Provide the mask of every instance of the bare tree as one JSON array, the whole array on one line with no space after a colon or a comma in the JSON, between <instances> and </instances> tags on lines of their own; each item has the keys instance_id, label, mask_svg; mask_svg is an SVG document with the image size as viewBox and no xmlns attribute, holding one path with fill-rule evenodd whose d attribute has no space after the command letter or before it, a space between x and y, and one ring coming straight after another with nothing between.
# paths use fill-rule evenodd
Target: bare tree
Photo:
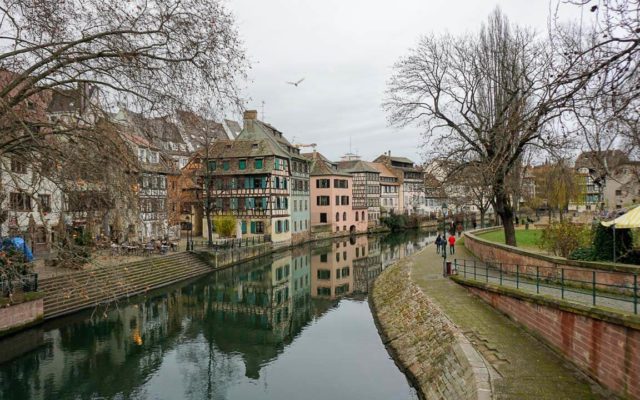
<instances>
[{"instance_id":1,"label":"bare tree","mask_svg":"<svg viewBox=\"0 0 640 400\"><path fill-rule=\"evenodd\" d=\"M568 83L564 75L556 71L569 62L553 54L547 41L539 39L532 31L511 25L498 8L489 18L478 34L459 37L448 35L423 37L417 47L395 65L395 72L388 84L387 99L384 104L392 124L399 126L416 124L424 130L425 145L434 157L452 160L463 168L470 165L479 165L482 169L490 172L493 208L502 219L507 244L516 245L514 222L514 209L507 179L521 159L521 155L530 147L550 148L561 145L566 139L561 133L547 129L548 123L560 115L567 100L585 84L578 79Z\"/></svg>"}]
</instances>

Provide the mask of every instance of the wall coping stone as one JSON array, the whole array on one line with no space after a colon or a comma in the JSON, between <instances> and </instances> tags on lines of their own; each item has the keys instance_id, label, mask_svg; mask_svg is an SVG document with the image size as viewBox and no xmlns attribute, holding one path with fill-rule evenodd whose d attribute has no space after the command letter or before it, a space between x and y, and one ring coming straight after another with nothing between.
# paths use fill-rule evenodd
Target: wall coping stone
<instances>
[{"instance_id":1,"label":"wall coping stone","mask_svg":"<svg viewBox=\"0 0 640 400\"><path fill-rule=\"evenodd\" d=\"M617 272L624 272L629 273L640 272L640 266L609 262L598 262L592 261L572 260L562 257L537 253L520 248L492 241L478 237L477 234L485 233L502 229L501 227L492 227L472 232L464 232L465 239L477 242L483 245L524 256L541 260L549 263L562 264L571 267L592 269ZM499 261L497 260L489 260L492 261Z\"/></svg>"}]
</instances>

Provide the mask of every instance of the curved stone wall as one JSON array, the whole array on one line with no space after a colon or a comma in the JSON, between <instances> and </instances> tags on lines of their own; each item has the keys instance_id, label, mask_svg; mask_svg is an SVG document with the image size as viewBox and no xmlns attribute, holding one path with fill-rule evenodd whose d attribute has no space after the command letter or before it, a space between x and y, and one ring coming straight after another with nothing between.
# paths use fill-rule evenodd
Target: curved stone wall
<instances>
[{"instance_id":1,"label":"curved stone wall","mask_svg":"<svg viewBox=\"0 0 640 400\"><path fill-rule=\"evenodd\" d=\"M457 328L433 302L429 300L419 287L411 281L407 261L401 261L386 270L376 279L370 301L378 326L386 346L400 367L410 379L423 399L490 399L492 395L488 370L482 358Z\"/></svg>"}]
</instances>

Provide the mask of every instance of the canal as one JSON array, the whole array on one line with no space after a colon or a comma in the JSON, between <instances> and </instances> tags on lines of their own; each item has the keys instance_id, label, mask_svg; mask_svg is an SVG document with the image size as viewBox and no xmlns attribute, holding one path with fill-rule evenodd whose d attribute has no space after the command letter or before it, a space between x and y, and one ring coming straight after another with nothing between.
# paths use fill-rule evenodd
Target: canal
<instances>
[{"instance_id":1,"label":"canal","mask_svg":"<svg viewBox=\"0 0 640 400\"><path fill-rule=\"evenodd\" d=\"M0 341L0 400L49 399L372 399L417 399L417 395L386 351L376 329L366 297L374 279L394 261L419 249L429 240L428 233L405 232L384 236L351 238L309 244L213 273L195 281L122 302L108 310L94 310L55 320Z\"/></svg>"}]
</instances>

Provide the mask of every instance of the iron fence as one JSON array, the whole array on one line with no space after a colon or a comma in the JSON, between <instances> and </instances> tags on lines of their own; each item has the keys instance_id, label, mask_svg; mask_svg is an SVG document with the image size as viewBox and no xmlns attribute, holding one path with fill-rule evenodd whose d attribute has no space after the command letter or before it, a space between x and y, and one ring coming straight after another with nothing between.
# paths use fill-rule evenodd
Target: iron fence
<instances>
[{"instance_id":1,"label":"iron fence","mask_svg":"<svg viewBox=\"0 0 640 400\"><path fill-rule=\"evenodd\" d=\"M473 260L461 260L455 259L453 262L454 268L452 272L463 278L488 283L515 288L520 290L553 296L587 305L600 306L622 310L638 314L639 293L638 286L638 272L613 271L582 268L568 268L554 265L550 267L514 264L498 262L480 262Z\"/></svg>"}]
</instances>

